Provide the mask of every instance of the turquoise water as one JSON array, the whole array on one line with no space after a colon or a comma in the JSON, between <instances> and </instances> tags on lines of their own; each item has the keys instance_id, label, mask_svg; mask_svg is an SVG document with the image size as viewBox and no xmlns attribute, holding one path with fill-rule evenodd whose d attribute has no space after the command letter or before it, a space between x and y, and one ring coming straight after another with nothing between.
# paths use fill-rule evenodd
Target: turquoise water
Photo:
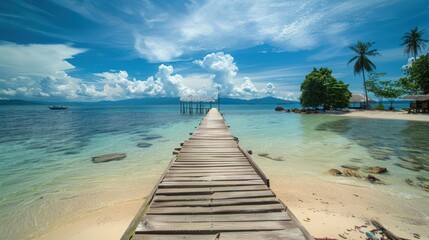
<instances>
[{"instance_id":1,"label":"turquoise water","mask_svg":"<svg viewBox=\"0 0 429 240\"><path fill-rule=\"evenodd\" d=\"M141 198L141 192L148 192L167 165L173 149L186 139L202 119L201 115L179 115L178 106L110 106L92 105L75 105L64 111L52 111L43 106L0 106L1 126L0 131L0 236L4 239L27 239L62 223L77 215L118 202ZM361 167L378 165L388 168L389 174L381 176L390 185L377 187L382 191L395 194L405 199L424 201L429 197L429 193L417 187L409 187L404 180L408 178L413 180L429 178L429 122L419 122L350 118L321 115L303 115L272 111L275 106L264 105L260 106L222 106L222 111L233 134L240 138L240 143L244 148L253 150L255 159L265 172L319 178L323 181L339 181L325 173L331 168L339 168L343 164L351 164ZM97 164L90 162L93 156L115 152L126 153L128 157L123 160ZM135 145L142 141L152 143L150 147L140 148ZM370 184L350 178L340 180L357 184ZM258 156L262 153L268 153L274 160Z\"/></svg>"}]
</instances>

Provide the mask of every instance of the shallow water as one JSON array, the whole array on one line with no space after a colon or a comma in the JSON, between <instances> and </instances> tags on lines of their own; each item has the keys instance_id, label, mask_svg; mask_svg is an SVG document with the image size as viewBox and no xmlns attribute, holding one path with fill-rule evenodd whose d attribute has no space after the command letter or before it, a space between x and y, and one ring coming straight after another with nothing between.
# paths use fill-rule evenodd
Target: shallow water
<instances>
[{"instance_id":1,"label":"shallow water","mask_svg":"<svg viewBox=\"0 0 429 240\"><path fill-rule=\"evenodd\" d=\"M65 111L52 111L43 106L0 106L1 126L0 131L0 235L5 239L26 239L64 222L77 215L117 202L141 198L141 192L151 188L168 163L172 150L188 137L202 119L201 115L179 115L178 106L111 106L95 105L74 105ZM429 122L419 122L349 118L321 115L303 115L273 111L274 106L222 106L222 111L233 134L240 138L240 143L244 148L253 150L253 155L258 164L269 173L288 174L318 178L324 181L340 181L326 173L329 168L340 168L344 164L352 164L359 167L372 166L386 167L390 173L379 176L390 185L377 186L358 179L342 178L346 183L370 186L405 199L426 201L429 194L418 187L408 186L404 179L410 179L417 184L420 179L429 178L429 150L427 144L429 140ZM128 154L124 160L93 164L90 157L115 152ZM142 141L153 144L145 148L136 147ZM272 159L257 155L267 153Z\"/></svg>"}]
</instances>

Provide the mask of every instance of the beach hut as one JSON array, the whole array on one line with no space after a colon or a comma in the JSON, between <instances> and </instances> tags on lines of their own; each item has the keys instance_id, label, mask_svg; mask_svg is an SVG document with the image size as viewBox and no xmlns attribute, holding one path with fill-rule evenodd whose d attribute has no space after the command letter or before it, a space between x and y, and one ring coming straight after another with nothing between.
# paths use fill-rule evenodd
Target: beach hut
<instances>
[{"instance_id":1,"label":"beach hut","mask_svg":"<svg viewBox=\"0 0 429 240\"><path fill-rule=\"evenodd\" d=\"M422 112L424 113L429 112L429 94L425 94L421 95L408 95L403 97L402 99L407 99L414 100L410 102L410 106L409 113L413 112L416 113Z\"/></svg>"},{"instance_id":2,"label":"beach hut","mask_svg":"<svg viewBox=\"0 0 429 240\"><path fill-rule=\"evenodd\" d=\"M362 94L352 94L352 95L349 102L350 102L349 107L351 109L365 109L365 104L366 106L365 100L365 96ZM368 102L376 102L373 99L369 98L368 97Z\"/></svg>"}]
</instances>

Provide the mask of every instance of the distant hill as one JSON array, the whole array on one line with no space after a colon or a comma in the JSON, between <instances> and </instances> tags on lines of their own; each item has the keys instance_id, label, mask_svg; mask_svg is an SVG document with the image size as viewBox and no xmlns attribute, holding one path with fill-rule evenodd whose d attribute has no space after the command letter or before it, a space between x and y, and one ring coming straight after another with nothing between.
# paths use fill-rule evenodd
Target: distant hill
<instances>
[{"instance_id":1,"label":"distant hill","mask_svg":"<svg viewBox=\"0 0 429 240\"><path fill-rule=\"evenodd\" d=\"M40 105L44 103L32 101L18 100L0 100L0 105Z\"/></svg>"},{"instance_id":2,"label":"distant hill","mask_svg":"<svg viewBox=\"0 0 429 240\"><path fill-rule=\"evenodd\" d=\"M129 99L125 100L113 101L87 102L55 102L55 104L51 102L42 102L19 100L0 100L0 105L51 105L49 104L57 105L174 105L179 104L180 99L177 97L157 97L155 98ZM255 99L244 100L246 99L226 98L220 98L221 105L224 104L238 105L243 104L251 105L264 104L281 105L297 103L296 101L285 100L277 98L271 97L267 97L263 98Z\"/></svg>"}]
</instances>

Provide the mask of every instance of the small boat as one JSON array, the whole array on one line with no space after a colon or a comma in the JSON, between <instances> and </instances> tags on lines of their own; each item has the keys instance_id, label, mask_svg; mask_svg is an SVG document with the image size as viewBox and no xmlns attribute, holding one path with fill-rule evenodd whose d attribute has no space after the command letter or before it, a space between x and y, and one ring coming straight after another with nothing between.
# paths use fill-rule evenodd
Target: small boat
<instances>
[{"instance_id":1,"label":"small boat","mask_svg":"<svg viewBox=\"0 0 429 240\"><path fill-rule=\"evenodd\" d=\"M69 107L63 106L49 106L48 108L52 110L64 110L68 108Z\"/></svg>"}]
</instances>

